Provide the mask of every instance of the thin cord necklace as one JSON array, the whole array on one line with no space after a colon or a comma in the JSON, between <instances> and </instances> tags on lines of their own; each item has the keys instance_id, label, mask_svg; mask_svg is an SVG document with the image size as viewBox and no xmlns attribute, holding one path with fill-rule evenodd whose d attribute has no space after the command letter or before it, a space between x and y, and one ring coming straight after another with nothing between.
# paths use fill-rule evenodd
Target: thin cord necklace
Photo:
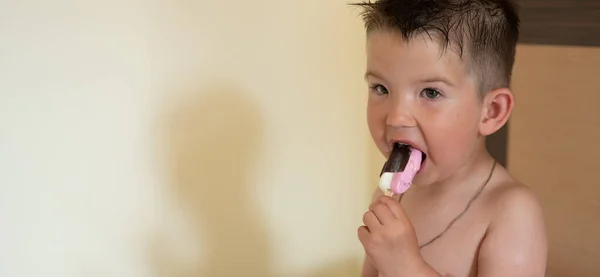
<instances>
[{"instance_id":1,"label":"thin cord necklace","mask_svg":"<svg viewBox=\"0 0 600 277\"><path fill-rule=\"evenodd\" d=\"M429 245L445 234L453 225L456 221L462 217L468 210L475 199L479 198L478 197L487 185L489 182L494 172L495 167L497 163L495 159L491 170L489 174L489 175L484 183L474 196L470 199L463 211L451 221L445 229L439 234L426 243L419 246L420 250L421 249ZM402 199L402 195L399 200L399 203Z\"/></svg>"}]
</instances>

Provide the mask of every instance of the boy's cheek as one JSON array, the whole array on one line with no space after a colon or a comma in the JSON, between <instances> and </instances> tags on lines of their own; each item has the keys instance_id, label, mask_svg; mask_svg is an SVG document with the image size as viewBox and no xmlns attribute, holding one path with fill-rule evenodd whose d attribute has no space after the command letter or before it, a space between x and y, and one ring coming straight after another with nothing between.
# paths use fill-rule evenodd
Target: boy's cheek
<instances>
[{"instance_id":1,"label":"boy's cheek","mask_svg":"<svg viewBox=\"0 0 600 277\"><path fill-rule=\"evenodd\" d=\"M456 125L449 128L437 128L435 138L430 137L428 146L430 154L438 163L444 163L452 167L452 165L459 163L472 153L477 138L473 131L466 125Z\"/></svg>"}]
</instances>

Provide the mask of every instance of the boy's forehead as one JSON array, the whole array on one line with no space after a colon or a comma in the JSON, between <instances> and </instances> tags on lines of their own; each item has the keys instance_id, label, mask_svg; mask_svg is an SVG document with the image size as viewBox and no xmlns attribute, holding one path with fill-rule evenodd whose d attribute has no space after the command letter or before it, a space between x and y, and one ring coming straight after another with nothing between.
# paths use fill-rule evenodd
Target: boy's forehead
<instances>
[{"instance_id":1,"label":"boy's forehead","mask_svg":"<svg viewBox=\"0 0 600 277\"><path fill-rule=\"evenodd\" d=\"M376 75L383 75L378 77L387 79L391 78L395 79L399 76L410 78L421 78L442 77L446 79L455 80L456 82L465 77L466 72L463 60L456 54L453 51L445 50L433 39L426 35L421 35L415 36L407 41L403 39L401 35L396 32L390 31L377 31L369 34L367 38L367 74L372 73Z\"/></svg>"}]
</instances>

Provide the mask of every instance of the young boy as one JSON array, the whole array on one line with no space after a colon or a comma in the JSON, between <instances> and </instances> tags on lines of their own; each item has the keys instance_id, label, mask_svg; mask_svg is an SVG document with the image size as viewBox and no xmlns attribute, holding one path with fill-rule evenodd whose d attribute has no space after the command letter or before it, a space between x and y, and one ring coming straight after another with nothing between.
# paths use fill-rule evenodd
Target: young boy
<instances>
[{"instance_id":1,"label":"young boy","mask_svg":"<svg viewBox=\"0 0 600 277\"><path fill-rule=\"evenodd\" d=\"M514 6L505 0L381 0L362 4L367 32L367 81L369 86L368 123L373 140L383 155L388 157L395 142L409 144L424 153L425 160L410 189L400 197L385 197L377 187L371 206L363 217L364 226L359 227L358 236L366 252L362 277L472 276L487 277L542 277L545 273L547 246L544 222L540 206L532 191L511 177L507 171L495 162L485 148L485 137L495 132L505 124L513 110L514 98L509 86L518 36L519 19Z\"/></svg>"}]
</instances>

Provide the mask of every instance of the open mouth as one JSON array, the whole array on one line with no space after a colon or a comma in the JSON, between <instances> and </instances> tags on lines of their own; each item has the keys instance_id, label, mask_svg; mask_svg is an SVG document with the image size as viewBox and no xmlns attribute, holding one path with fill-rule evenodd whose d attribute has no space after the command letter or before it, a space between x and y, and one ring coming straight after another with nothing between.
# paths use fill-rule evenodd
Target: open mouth
<instances>
[{"instance_id":1,"label":"open mouth","mask_svg":"<svg viewBox=\"0 0 600 277\"><path fill-rule=\"evenodd\" d=\"M395 142L397 143L394 143L394 148L398 147L401 148L407 148L409 155L413 150L411 149L417 149L422 154L421 161L421 166L424 164L427 158L427 155L422 151L411 145L399 142Z\"/></svg>"}]
</instances>

